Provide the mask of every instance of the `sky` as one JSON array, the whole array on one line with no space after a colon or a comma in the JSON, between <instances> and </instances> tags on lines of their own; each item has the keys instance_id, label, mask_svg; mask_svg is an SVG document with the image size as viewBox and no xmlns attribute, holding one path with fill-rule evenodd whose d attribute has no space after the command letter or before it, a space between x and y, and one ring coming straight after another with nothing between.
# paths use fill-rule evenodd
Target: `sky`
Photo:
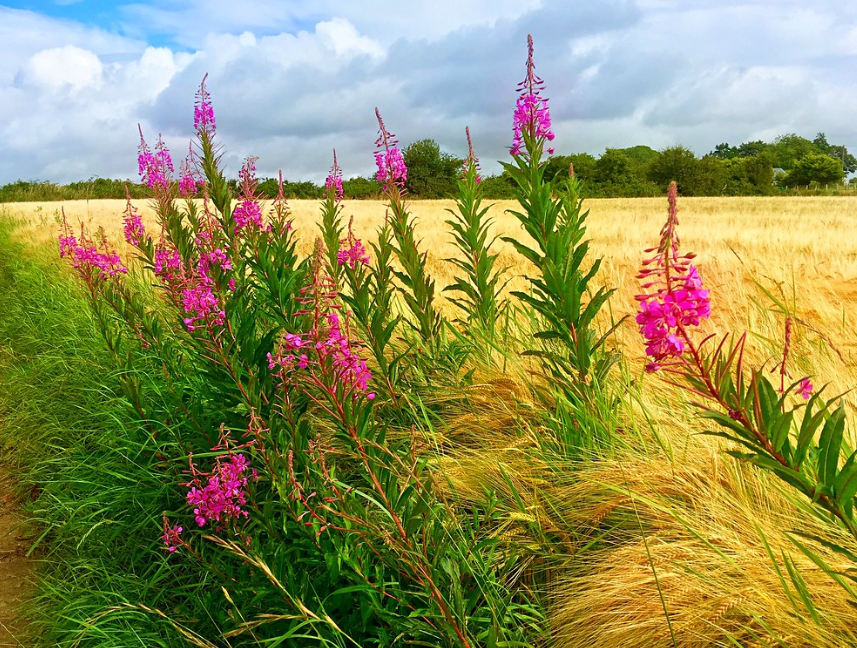
<instances>
[{"instance_id":1,"label":"sky","mask_svg":"<svg viewBox=\"0 0 857 648\"><path fill-rule=\"evenodd\" d=\"M465 126L470 127L476 152L486 173L497 172L511 142L516 86L525 74L527 33L534 37L536 71L545 81L559 154L586 152L598 156L608 147L685 145L701 156L723 141L733 144L793 133L812 139L819 131L857 155L857 3L840 0L431 0L174 0L0 0L0 185L20 179L66 183L96 177L137 179L138 127L151 145L161 133L177 164L186 154L193 131L193 96L206 73L229 177L234 177L244 157L255 155L260 176L319 182L328 174L334 147L346 178L373 173L377 108L402 145L432 137L445 152L466 155Z\"/></svg>"}]
</instances>

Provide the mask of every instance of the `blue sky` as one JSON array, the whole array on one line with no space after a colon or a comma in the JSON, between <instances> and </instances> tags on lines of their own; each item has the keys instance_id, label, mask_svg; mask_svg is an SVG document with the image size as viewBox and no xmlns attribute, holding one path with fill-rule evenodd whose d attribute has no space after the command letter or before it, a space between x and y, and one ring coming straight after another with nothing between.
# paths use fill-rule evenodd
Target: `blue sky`
<instances>
[{"instance_id":1,"label":"blue sky","mask_svg":"<svg viewBox=\"0 0 857 648\"><path fill-rule=\"evenodd\" d=\"M194 90L207 72L229 171L234 174L244 156L258 154L260 175L274 176L280 168L288 179L323 180L335 147L347 177L372 172L376 105L403 144L430 136L453 154L465 153L464 126L471 128L477 152L488 172L496 171L510 143L515 86L524 73L527 33L533 33L537 68L546 83L560 153L587 151L598 156L607 147L685 145L702 155L721 142L737 143L795 132L811 139L818 132L857 153L857 4L831 0L711 0L693 3L677 0L591 0L587 3L552 0L489 0L413 2L386 0L141 0L136 2L0 0L0 183L32 178L65 182L92 177L136 177L137 124L151 142L161 133L178 161L185 154L191 134Z\"/></svg>"}]
</instances>

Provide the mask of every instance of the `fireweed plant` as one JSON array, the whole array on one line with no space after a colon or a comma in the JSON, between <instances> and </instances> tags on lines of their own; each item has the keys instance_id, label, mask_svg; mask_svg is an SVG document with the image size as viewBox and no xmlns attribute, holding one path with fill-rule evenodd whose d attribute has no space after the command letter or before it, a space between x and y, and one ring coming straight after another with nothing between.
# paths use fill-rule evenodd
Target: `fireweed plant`
<instances>
[{"instance_id":1,"label":"fireweed plant","mask_svg":"<svg viewBox=\"0 0 857 648\"><path fill-rule=\"evenodd\" d=\"M605 349L605 343L617 324L604 333L598 333L596 318L613 291L602 286L593 292L590 284L600 268L600 259L589 260L585 223L588 212L583 211L579 183L570 167L568 177L557 193L544 179L545 157L554 154L550 143L554 139L544 82L535 72L532 37L528 35L528 54L524 80L518 84L519 94L513 118L512 162L501 163L515 184L515 194L521 210L510 210L536 245L531 247L511 237L502 237L537 269L537 276L527 276L531 288L529 292L516 291L512 293L532 314L533 337L542 344L526 352L541 358L543 372L558 389L542 392L543 398L556 408L547 425L554 433L545 438L546 443L572 457L583 447L593 450L609 445L615 401L602 390L609 371L619 357Z\"/></svg>"},{"instance_id":2,"label":"fireweed plant","mask_svg":"<svg viewBox=\"0 0 857 648\"><path fill-rule=\"evenodd\" d=\"M772 373L778 374L779 385L769 380L765 367L744 367L745 334L732 342L727 334L718 340L713 334L696 341L693 330L711 313L710 295L692 261L694 254L679 254L677 194L675 182L668 190L668 216L657 247L649 249L638 277L643 281L636 321L646 344L647 372L663 372L693 396L693 404L719 428L705 432L736 444L728 453L774 474L802 494L835 525L857 539L857 521L854 510L857 487L857 450L849 449L845 437L846 416L844 404L835 405L839 398L824 399L806 376L792 382L787 369L794 319L786 317L783 353ZM825 565L821 558L795 538L796 546L836 580L857 600L853 576L836 573ZM825 540L822 544L856 561L852 553Z\"/></svg>"},{"instance_id":3,"label":"fireweed plant","mask_svg":"<svg viewBox=\"0 0 857 648\"><path fill-rule=\"evenodd\" d=\"M482 206L481 180L479 162L474 152L469 126L465 129L468 146L468 154L463 164L458 184L458 194L455 200L457 208L448 210L453 219L445 221L450 227L455 245L461 256L446 259L461 271L462 275L455 278L452 284L443 290L458 295L450 299L462 313L462 323L471 333L475 330L483 332L488 341L493 341L498 331L498 324L505 310L505 303L501 295L505 284L501 283L505 269L495 267L499 253L489 251L496 239L489 240L489 231L493 221L486 217L489 208Z\"/></svg>"},{"instance_id":4,"label":"fireweed plant","mask_svg":"<svg viewBox=\"0 0 857 648\"><path fill-rule=\"evenodd\" d=\"M404 186L407 179L407 169L396 137L388 131L380 113L376 107L376 116L379 127L379 135L376 141L375 159L377 167L376 179L382 184L384 195L388 201L388 217L393 241L392 250L402 270L394 270L395 275L402 285L400 292L413 318L409 323L427 351L434 355L439 351L440 339L445 323L435 304L435 282L426 270L426 253L420 251L415 236L413 219L408 210Z\"/></svg>"},{"instance_id":5,"label":"fireweed plant","mask_svg":"<svg viewBox=\"0 0 857 648\"><path fill-rule=\"evenodd\" d=\"M122 389L151 438L173 497L167 510L152 511L153 539L161 544L166 563L199 573L199 589L173 600L178 634L252 643L292 641L341 645L389 645L403 640L427 646L528 645L545 633L542 593L510 576L522 559L515 546L497 534L507 513L491 496L463 505L448 488L440 488L431 460L432 426L413 385L430 386L425 377L454 384L456 363L438 361L448 350L445 321L437 311L434 280L428 275L404 196L405 166L397 144L378 113L379 133L375 158L389 204L388 220L368 247L343 222L342 173L335 156L321 208L321 234L310 257L300 260L283 192L268 206L259 199L254 157L243 162L234 196L223 174L213 106L203 78L194 107L195 138L176 178L171 154L160 137L152 150L141 130L138 162L142 179L153 192L158 227L149 233L129 199L122 233L136 252L125 267L103 238L96 245L84 234L77 240L65 225L59 243L92 303L110 349L124 370ZM479 322L498 312L497 276L486 243L474 155L463 169L461 244L479 255L471 280L482 311L472 314ZM161 376L156 388L133 377L146 372ZM402 297L408 312L396 316L396 296ZM164 615L141 602L135 611ZM188 630L185 619L206 619ZM119 607L90 623L105 622Z\"/></svg>"}]
</instances>

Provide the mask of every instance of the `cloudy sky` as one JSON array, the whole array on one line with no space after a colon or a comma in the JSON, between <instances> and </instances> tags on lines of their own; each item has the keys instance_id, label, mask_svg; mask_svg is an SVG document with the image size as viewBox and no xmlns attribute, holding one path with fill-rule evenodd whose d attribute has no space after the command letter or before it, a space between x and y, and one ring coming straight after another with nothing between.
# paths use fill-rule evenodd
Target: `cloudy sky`
<instances>
[{"instance_id":1,"label":"cloudy sky","mask_svg":"<svg viewBox=\"0 0 857 648\"><path fill-rule=\"evenodd\" d=\"M686 145L701 156L722 141L734 144L793 132L812 139L818 131L857 154L857 3L840 0L481 0L137 0L0 0L0 185L17 179L67 182L92 177L136 178L137 124L151 142L160 132L178 160L186 153L191 132L194 92L206 72L230 175L234 175L244 155L259 155L259 175L272 176L281 168L288 179L323 180L335 146L346 177L372 172L376 105L402 144L433 137L445 151L461 155L466 151L464 128L469 125L483 166L492 173L509 146L516 83L523 77L528 32L534 36L537 71L545 80L560 153L587 152L598 155L607 147Z\"/></svg>"}]
</instances>

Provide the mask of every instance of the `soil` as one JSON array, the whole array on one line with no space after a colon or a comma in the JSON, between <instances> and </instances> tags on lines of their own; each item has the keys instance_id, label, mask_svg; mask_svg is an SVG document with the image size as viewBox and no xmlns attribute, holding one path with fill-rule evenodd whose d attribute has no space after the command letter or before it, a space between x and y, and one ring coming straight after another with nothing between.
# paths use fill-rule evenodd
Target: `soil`
<instances>
[{"instance_id":1,"label":"soil","mask_svg":"<svg viewBox=\"0 0 857 648\"><path fill-rule=\"evenodd\" d=\"M30 543L26 540L21 525L22 517L18 510L20 502L12 491L13 482L7 471L0 467L0 648L20 648L28 645L25 636L26 623L17 615L18 602L31 591L31 581L34 562L25 555Z\"/></svg>"}]
</instances>

